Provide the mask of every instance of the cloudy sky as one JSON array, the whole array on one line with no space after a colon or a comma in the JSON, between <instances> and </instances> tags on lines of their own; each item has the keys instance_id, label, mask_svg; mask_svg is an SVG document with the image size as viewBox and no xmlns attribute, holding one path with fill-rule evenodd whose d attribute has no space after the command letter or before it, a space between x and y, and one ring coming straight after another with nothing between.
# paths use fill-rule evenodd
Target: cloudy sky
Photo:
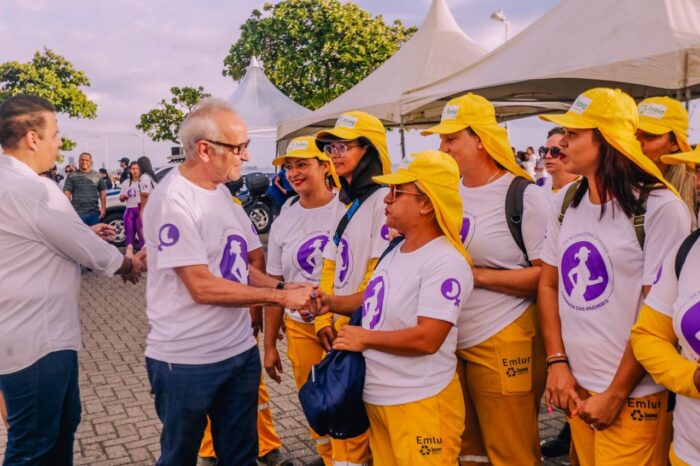
<instances>
[{"instance_id":1,"label":"cloudy sky","mask_svg":"<svg viewBox=\"0 0 700 466\"><path fill-rule=\"evenodd\" d=\"M263 1L251 0L1 0L3 13L0 17L0 61L29 61L34 52L45 46L64 56L78 68L85 71L93 85L84 91L98 104L98 118L94 120L72 120L60 118L61 132L79 143L77 149L68 155L77 156L78 151L89 150L100 167L109 153L110 167L116 167L116 159L123 156L133 158L142 154L142 143L155 164L163 163L170 152L168 143L153 143L134 129L140 115L168 96L170 86L204 86L212 95L227 98L235 91L236 82L222 75L223 61L231 44L239 38L239 28L254 8L262 8ZM511 22L511 38L556 4L558 0L446 0L456 19L466 34L489 51L503 43L503 25L489 19L490 14L499 8L504 10ZM400 18L405 24L419 26L430 6L430 0L356 0L357 4L375 15L380 14L388 21ZM541 145L546 125L530 119L509 124L512 142L518 148ZM257 165L266 166L273 157L273 139L254 139L252 155ZM411 134L408 139L409 150L422 149L434 143ZM396 158L400 157L396 138L392 136L390 149Z\"/></svg>"}]
</instances>

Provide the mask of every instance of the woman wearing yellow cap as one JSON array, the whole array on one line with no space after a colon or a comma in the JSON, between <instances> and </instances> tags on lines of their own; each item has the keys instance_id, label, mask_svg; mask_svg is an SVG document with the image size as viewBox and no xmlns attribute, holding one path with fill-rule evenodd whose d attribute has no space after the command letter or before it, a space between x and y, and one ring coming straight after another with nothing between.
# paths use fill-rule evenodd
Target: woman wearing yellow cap
<instances>
[{"instance_id":1,"label":"woman wearing yellow cap","mask_svg":"<svg viewBox=\"0 0 700 466\"><path fill-rule=\"evenodd\" d=\"M542 190L532 183L521 192L522 210L519 215L517 228L522 240L520 246L511 231L506 212L507 194L511 186L524 179L531 180L530 175L516 164L506 131L497 124L493 105L482 97L470 93L449 101L443 111L440 124L427 130L422 134L439 134L441 139L440 149L453 157L459 168L461 179L458 186L463 205L463 222L460 237L474 261L474 290L469 300L463 301L458 326L458 355L467 411L460 461L461 465L476 465L488 462L494 465L532 465L540 463L539 437L537 419L539 402L544 384L544 360L542 343L536 323L534 300L540 269L539 255L546 228L549 201Z\"/></svg>"},{"instance_id":2,"label":"woman wearing yellow cap","mask_svg":"<svg viewBox=\"0 0 700 466\"><path fill-rule=\"evenodd\" d=\"M404 233L404 239L382 258L373 273L362 298L353 301L347 298L337 304L330 298L337 311L348 314L362 304L362 327L343 326L333 344L334 349L364 352L366 372L363 395L370 422L370 442L374 466L454 465L457 461L465 415L460 383L455 373L457 332L456 325L462 302L467 299L472 287L469 259L459 237L462 207L457 187L459 175L455 162L446 154L434 150L408 156L394 174L374 177L375 182L391 186L385 200L388 226Z\"/></svg>"},{"instance_id":3,"label":"woman wearing yellow cap","mask_svg":"<svg viewBox=\"0 0 700 466\"><path fill-rule=\"evenodd\" d=\"M643 154L635 135L638 119L636 106L632 98L617 89L595 88L581 94L566 114L540 117L565 128L560 158L567 171L580 175L583 179L558 196L549 224L542 257L544 262L538 297L547 356L548 373L545 404L565 409L569 415L574 445L582 466L629 464L659 465L667 463L670 427L668 393L648 376L635 358L628 340L644 296L657 278L663 261L676 243L691 231L688 210L653 162Z\"/></svg>"},{"instance_id":4,"label":"woman wearing yellow cap","mask_svg":"<svg viewBox=\"0 0 700 466\"><path fill-rule=\"evenodd\" d=\"M689 168L688 164L668 164L663 161L662 156L675 153L692 151L687 139L689 119L687 111L679 101L668 97L653 97L644 100L638 105L639 121L637 135L644 153L648 157L655 163L663 175L676 189L692 214L693 226L695 226L695 214L697 210L697 197L695 187L695 170ZM694 168L694 163L689 165Z\"/></svg>"},{"instance_id":5,"label":"woman wearing yellow cap","mask_svg":"<svg viewBox=\"0 0 700 466\"><path fill-rule=\"evenodd\" d=\"M341 115L332 129L317 134L317 146L331 157L341 184L339 198L342 204L331 218L328 243L324 249L320 288L328 295L343 296L362 295L376 263L388 243L388 230L386 226L383 199L387 192L387 188L381 188L372 181L372 177L391 172L391 166L384 127L379 119L365 112L353 111ZM346 440L331 439L333 460L335 464L366 464L370 458L368 436L364 434L355 438ZM328 350L340 326L348 321L348 317L326 314L315 319L315 329L322 346Z\"/></svg>"}]
</instances>

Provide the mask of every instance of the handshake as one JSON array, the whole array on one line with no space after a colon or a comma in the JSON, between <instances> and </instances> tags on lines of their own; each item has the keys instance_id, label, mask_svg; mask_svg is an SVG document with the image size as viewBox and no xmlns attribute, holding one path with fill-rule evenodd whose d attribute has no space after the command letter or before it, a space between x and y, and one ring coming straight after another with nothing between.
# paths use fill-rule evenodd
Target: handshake
<instances>
[{"instance_id":1,"label":"handshake","mask_svg":"<svg viewBox=\"0 0 700 466\"><path fill-rule=\"evenodd\" d=\"M142 249L138 254L125 257L121 267L117 270L116 274L121 275L124 282L138 283L142 273L146 271L146 249ZM105 241L112 241L116 235L116 229L108 224L101 223L91 227L92 231L99 237Z\"/></svg>"},{"instance_id":2,"label":"handshake","mask_svg":"<svg viewBox=\"0 0 700 466\"><path fill-rule=\"evenodd\" d=\"M304 321L311 322L317 316L331 312L331 296L324 293L316 286L311 285L307 283L289 283L285 285L286 295L283 305L294 312L298 312Z\"/></svg>"}]
</instances>

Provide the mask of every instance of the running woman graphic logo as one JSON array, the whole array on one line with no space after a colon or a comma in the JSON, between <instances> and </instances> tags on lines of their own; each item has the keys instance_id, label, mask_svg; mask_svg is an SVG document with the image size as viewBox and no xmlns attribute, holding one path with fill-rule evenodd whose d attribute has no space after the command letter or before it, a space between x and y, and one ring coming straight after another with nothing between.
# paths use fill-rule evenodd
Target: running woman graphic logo
<instances>
[{"instance_id":1,"label":"running woman graphic logo","mask_svg":"<svg viewBox=\"0 0 700 466\"><path fill-rule=\"evenodd\" d=\"M159 230L159 241L158 250L162 251L164 247L168 247L172 246L178 242L179 238L179 229L174 225L169 223L163 225Z\"/></svg>"},{"instance_id":2,"label":"running woman graphic logo","mask_svg":"<svg viewBox=\"0 0 700 466\"><path fill-rule=\"evenodd\" d=\"M339 289L346 285L352 270L352 257L348 242L342 237L338 245L338 255L340 258L340 263L336 263L337 268L336 285Z\"/></svg>"},{"instance_id":3,"label":"running woman graphic logo","mask_svg":"<svg viewBox=\"0 0 700 466\"><path fill-rule=\"evenodd\" d=\"M461 291L462 293L461 284L454 278L449 278L442 282L441 289L442 296L448 300L453 302L456 307L460 306L461 300Z\"/></svg>"},{"instance_id":4,"label":"running woman graphic logo","mask_svg":"<svg viewBox=\"0 0 700 466\"><path fill-rule=\"evenodd\" d=\"M238 234L228 235L220 263L220 270L222 278L230 280L239 283L248 284L248 257L247 244L244 238Z\"/></svg>"},{"instance_id":5,"label":"running woman graphic logo","mask_svg":"<svg viewBox=\"0 0 700 466\"><path fill-rule=\"evenodd\" d=\"M326 234L315 234L302 241L300 245L296 249L294 256L295 264L297 268L306 279L311 280L315 278L315 272L320 270L323 263L323 251L329 239Z\"/></svg>"},{"instance_id":6,"label":"running woman graphic logo","mask_svg":"<svg viewBox=\"0 0 700 466\"><path fill-rule=\"evenodd\" d=\"M575 241L566 248L561 261L560 272L563 285L562 295L567 304L573 309L581 311L587 311L599 309L607 304L609 296L612 290L612 280L609 272L612 268L607 257L602 255L600 251L606 251L602 245L594 245L599 242L591 236L590 240Z\"/></svg>"},{"instance_id":7,"label":"running woman graphic logo","mask_svg":"<svg viewBox=\"0 0 700 466\"><path fill-rule=\"evenodd\" d=\"M696 360L700 354L700 302L697 302L686 310L681 319L680 324L681 332L687 344L695 353L692 357Z\"/></svg>"},{"instance_id":8,"label":"running woman graphic logo","mask_svg":"<svg viewBox=\"0 0 700 466\"><path fill-rule=\"evenodd\" d=\"M364 294L362 309L362 319L363 323L367 323L367 328L374 329L380 325L383 319L386 294L386 282L383 272L370 280Z\"/></svg>"}]
</instances>

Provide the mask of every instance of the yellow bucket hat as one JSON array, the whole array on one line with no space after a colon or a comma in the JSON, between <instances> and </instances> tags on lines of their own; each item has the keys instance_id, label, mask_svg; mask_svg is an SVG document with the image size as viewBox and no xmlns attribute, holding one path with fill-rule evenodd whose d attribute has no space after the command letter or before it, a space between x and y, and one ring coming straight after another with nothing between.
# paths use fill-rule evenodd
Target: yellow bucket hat
<instances>
[{"instance_id":1,"label":"yellow bucket hat","mask_svg":"<svg viewBox=\"0 0 700 466\"><path fill-rule=\"evenodd\" d=\"M465 129L470 128L477 134L489 155L498 163L513 174L533 181L529 173L519 166L516 162L506 130L497 124L494 106L486 99L471 92L463 96L455 98L449 101L443 110L440 123L421 132L423 136L431 134L451 134Z\"/></svg>"},{"instance_id":2,"label":"yellow bucket hat","mask_svg":"<svg viewBox=\"0 0 700 466\"><path fill-rule=\"evenodd\" d=\"M662 162L672 165L675 164L700 164L700 144L697 144L694 150L678 153L666 155L661 157Z\"/></svg>"},{"instance_id":3,"label":"yellow bucket hat","mask_svg":"<svg viewBox=\"0 0 700 466\"><path fill-rule=\"evenodd\" d=\"M638 107L639 120L638 129L651 134L659 135L673 132L680 148L682 152L690 152L692 149L688 142L687 137L689 122L689 117L687 111L679 101L668 97L654 97L643 100Z\"/></svg>"},{"instance_id":4,"label":"yellow bucket hat","mask_svg":"<svg viewBox=\"0 0 700 466\"><path fill-rule=\"evenodd\" d=\"M593 88L579 95L567 112L563 114L540 115L540 119L554 123L565 128L582 129L598 129L603 136L605 140L640 168L657 179L678 196L677 191L663 176L656 165L647 157L643 153L639 142L636 137L638 122L637 106L632 98L627 94L618 89L602 88Z\"/></svg>"},{"instance_id":5,"label":"yellow bucket hat","mask_svg":"<svg viewBox=\"0 0 700 466\"><path fill-rule=\"evenodd\" d=\"M386 140L386 131L384 126L378 118L365 112L359 111L353 111L342 114L337 120L333 129L318 132L316 135L316 140L322 140L326 137L333 136L343 140L353 140L362 137L368 139L377 150L379 154L382 167L382 172L386 174L391 172L391 163Z\"/></svg>"},{"instance_id":6,"label":"yellow bucket hat","mask_svg":"<svg viewBox=\"0 0 700 466\"><path fill-rule=\"evenodd\" d=\"M287 158L294 158L307 159L316 158L322 161L329 162L329 173L336 188L341 186L332 161L325 153L318 149L315 137L311 136L301 136L291 140L288 146L286 154L280 156L274 159L272 163L275 167L285 164Z\"/></svg>"},{"instance_id":7,"label":"yellow bucket hat","mask_svg":"<svg viewBox=\"0 0 700 466\"><path fill-rule=\"evenodd\" d=\"M396 172L371 178L376 183L386 185L394 185L415 182L431 201L435 210L438 223L441 229L451 243L464 257L467 262L472 266L472 261L461 240L460 233L463 209L458 187L460 176L458 166L452 157L442 151L427 151L411 154L404 159Z\"/></svg>"}]
</instances>

